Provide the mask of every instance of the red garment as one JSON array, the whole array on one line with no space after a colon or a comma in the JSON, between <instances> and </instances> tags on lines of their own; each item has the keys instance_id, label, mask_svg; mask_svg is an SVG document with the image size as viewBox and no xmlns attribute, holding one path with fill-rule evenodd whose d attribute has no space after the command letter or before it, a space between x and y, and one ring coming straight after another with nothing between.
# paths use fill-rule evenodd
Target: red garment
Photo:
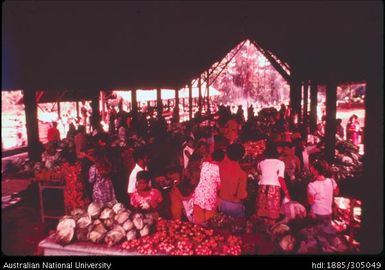
<instances>
[{"instance_id":1,"label":"red garment","mask_svg":"<svg viewBox=\"0 0 385 270\"><path fill-rule=\"evenodd\" d=\"M238 162L229 160L230 159L225 159L220 165L220 173L221 185L220 190L219 197L224 200L237 203L246 198L247 196L247 175L241 168Z\"/></svg>"},{"instance_id":2,"label":"red garment","mask_svg":"<svg viewBox=\"0 0 385 270\"><path fill-rule=\"evenodd\" d=\"M48 129L47 136L48 142L56 142L60 141L60 135L59 131L56 127L52 127Z\"/></svg>"},{"instance_id":3,"label":"red garment","mask_svg":"<svg viewBox=\"0 0 385 270\"><path fill-rule=\"evenodd\" d=\"M143 209L143 210L156 209L163 200L161 193L156 189L153 188L148 192L144 195L140 195L136 190L131 196L131 197L130 201L132 206L136 208Z\"/></svg>"}]
</instances>

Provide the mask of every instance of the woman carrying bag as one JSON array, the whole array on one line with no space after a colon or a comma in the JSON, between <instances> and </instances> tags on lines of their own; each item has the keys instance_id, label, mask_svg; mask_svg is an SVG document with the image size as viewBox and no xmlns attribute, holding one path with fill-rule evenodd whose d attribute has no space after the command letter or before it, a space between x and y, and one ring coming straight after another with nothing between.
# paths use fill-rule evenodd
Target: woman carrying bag
<instances>
[{"instance_id":1,"label":"woman carrying bag","mask_svg":"<svg viewBox=\"0 0 385 270\"><path fill-rule=\"evenodd\" d=\"M307 193L308 201L311 207L310 214L311 217L320 221L330 222L332 215L332 211L333 197L339 194L339 189L334 179L328 177L329 165L325 160L316 160L310 167L310 172L314 177L314 181L308 184Z\"/></svg>"}]
</instances>

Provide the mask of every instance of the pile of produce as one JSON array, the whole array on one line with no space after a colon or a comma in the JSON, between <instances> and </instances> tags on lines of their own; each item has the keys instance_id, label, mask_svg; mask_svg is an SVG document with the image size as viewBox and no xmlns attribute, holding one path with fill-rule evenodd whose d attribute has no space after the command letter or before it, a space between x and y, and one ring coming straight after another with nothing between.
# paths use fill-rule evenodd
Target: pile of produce
<instances>
[{"instance_id":1,"label":"pile of produce","mask_svg":"<svg viewBox=\"0 0 385 270\"><path fill-rule=\"evenodd\" d=\"M247 225L247 222L245 218L236 218L226 215L222 212L221 212L216 213L208 222L208 227L209 227L218 231L218 230L228 232L235 235L239 235L247 232L251 234L252 230L249 226L247 231L246 229Z\"/></svg>"},{"instance_id":2,"label":"pile of produce","mask_svg":"<svg viewBox=\"0 0 385 270\"><path fill-rule=\"evenodd\" d=\"M64 203L66 212L68 212L78 208L84 208L88 205L88 201L85 195L85 189L84 184L81 178L81 165L79 161L75 165L71 165L68 163L64 163L62 167L61 166L61 171L64 175L63 176L65 180L64 199Z\"/></svg>"},{"instance_id":3,"label":"pile of produce","mask_svg":"<svg viewBox=\"0 0 385 270\"><path fill-rule=\"evenodd\" d=\"M348 141L338 141L336 144L336 151L335 162L331 168L333 175L336 180L354 179L362 175L363 168L363 164L361 158L359 154L359 150L357 146Z\"/></svg>"},{"instance_id":4,"label":"pile of produce","mask_svg":"<svg viewBox=\"0 0 385 270\"><path fill-rule=\"evenodd\" d=\"M41 170L41 163L35 163L31 161L25 159L17 158L13 158L15 159L10 159L2 161L2 176L13 177L17 177L24 178L33 177L34 175L35 174Z\"/></svg>"},{"instance_id":5,"label":"pile of produce","mask_svg":"<svg viewBox=\"0 0 385 270\"><path fill-rule=\"evenodd\" d=\"M179 220L170 220L158 219L155 233L142 238L124 242L121 247L132 251L136 251L142 254L151 255L159 254L166 255L240 255L242 242L240 238L232 235L225 236L215 233L214 230L205 228L191 223L183 222Z\"/></svg>"},{"instance_id":6,"label":"pile of produce","mask_svg":"<svg viewBox=\"0 0 385 270\"><path fill-rule=\"evenodd\" d=\"M255 159L259 156L263 154L266 148L266 140L260 140L256 141L249 141L243 144L243 145L245 149L245 156L249 156Z\"/></svg>"},{"instance_id":7,"label":"pile of produce","mask_svg":"<svg viewBox=\"0 0 385 270\"><path fill-rule=\"evenodd\" d=\"M341 197L334 197L333 218L333 223L336 229L340 232L347 230L350 226L354 228L360 227L361 223L361 201L351 198L352 199Z\"/></svg>"},{"instance_id":8,"label":"pile of produce","mask_svg":"<svg viewBox=\"0 0 385 270\"><path fill-rule=\"evenodd\" d=\"M109 203L105 205L101 205L96 203L91 203L86 210L82 209L74 209L69 216L64 216L59 222L53 238L58 244L65 245L75 241L90 241L96 243L104 243L110 247L119 243L125 240L132 240L149 234L155 222L154 217L150 214L144 215L140 213L134 213L127 209L120 203Z\"/></svg>"},{"instance_id":9,"label":"pile of produce","mask_svg":"<svg viewBox=\"0 0 385 270\"><path fill-rule=\"evenodd\" d=\"M305 227L298 232L298 237L299 245L297 253L304 254L336 253L344 253L350 251L349 246L347 242L345 237L341 234L329 223L317 223L310 226Z\"/></svg>"},{"instance_id":10,"label":"pile of produce","mask_svg":"<svg viewBox=\"0 0 385 270\"><path fill-rule=\"evenodd\" d=\"M68 171L63 167L54 167L50 169L45 169L45 168L35 174L35 179L39 181L60 182L62 183Z\"/></svg>"}]
</instances>

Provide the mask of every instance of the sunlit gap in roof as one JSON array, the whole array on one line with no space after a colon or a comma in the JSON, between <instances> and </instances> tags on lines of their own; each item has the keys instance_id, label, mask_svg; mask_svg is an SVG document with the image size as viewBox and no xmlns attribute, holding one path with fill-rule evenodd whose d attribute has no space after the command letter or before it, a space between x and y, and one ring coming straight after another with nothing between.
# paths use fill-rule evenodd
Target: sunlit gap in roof
<instances>
[{"instance_id":1,"label":"sunlit gap in roof","mask_svg":"<svg viewBox=\"0 0 385 270\"><path fill-rule=\"evenodd\" d=\"M290 68L288 64L278 58L270 51L262 48L255 42L247 39L240 43L233 49L220 61L215 63L206 71L200 75L201 81L205 83L209 81L210 92L212 87L220 92L218 100L219 104L230 105L235 114L238 105L242 105L243 108L253 106L257 112L264 107L274 107L279 108L281 104L289 104L289 96L290 88L289 84L285 79L273 66L269 58L276 62L286 74L287 77L290 76ZM192 81L193 86L197 86L199 76ZM245 116L247 118L247 110L244 110ZM203 91L206 91L206 87L202 87ZM202 92L202 96L205 96L206 92Z\"/></svg>"}]
</instances>

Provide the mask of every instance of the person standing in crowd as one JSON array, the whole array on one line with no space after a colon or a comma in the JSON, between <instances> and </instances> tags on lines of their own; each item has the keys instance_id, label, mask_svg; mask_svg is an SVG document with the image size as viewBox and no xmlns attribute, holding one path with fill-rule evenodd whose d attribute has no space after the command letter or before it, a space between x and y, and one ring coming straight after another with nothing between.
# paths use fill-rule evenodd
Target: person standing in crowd
<instances>
[{"instance_id":1,"label":"person standing in crowd","mask_svg":"<svg viewBox=\"0 0 385 270\"><path fill-rule=\"evenodd\" d=\"M336 134L338 139L340 140L344 140L344 129L342 125L342 119L338 118L337 120L336 118Z\"/></svg>"},{"instance_id":2,"label":"person standing in crowd","mask_svg":"<svg viewBox=\"0 0 385 270\"><path fill-rule=\"evenodd\" d=\"M118 137L120 141L120 142L124 142L125 144L126 140L126 135L127 131L126 122L122 120L121 120L118 131Z\"/></svg>"},{"instance_id":3,"label":"person standing in crowd","mask_svg":"<svg viewBox=\"0 0 385 270\"><path fill-rule=\"evenodd\" d=\"M139 171L136 176L136 189L130 197L130 203L133 207L142 212L149 213L158 212L158 208L159 208L163 200L162 196L159 190L152 188L150 184L151 180L151 174L147 171Z\"/></svg>"},{"instance_id":4,"label":"person standing in crowd","mask_svg":"<svg viewBox=\"0 0 385 270\"><path fill-rule=\"evenodd\" d=\"M112 165L105 157L103 153L98 152L95 156L95 163L90 167L89 172L89 181L92 185L92 201L103 204L108 202L115 201L116 199L115 193L112 181L110 176L111 172Z\"/></svg>"},{"instance_id":5,"label":"person standing in crowd","mask_svg":"<svg viewBox=\"0 0 385 270\"><path fill-rule=\"evenodd\" d=\"M200 175L201 166L204 161L206 161L209 156L209 151L208 144L202 141L200 141L197 146L193 153L189 159L186 169L184 171L184 176L188 178L191 184L196 187L199 181Z\"/></svg>"},{"instance_id":6,"label":"person standing in crowd","mask_svg":"<svg viewBox=\"0 0 385 270\"><path fill-rule=\"evenodd\" d=\"M74 139L76 135L77 132L74 124L72 123L70 123L69 126L69 130L68 130L66 138L72 141L74 141Z\"/></svg>"},{"instance_id":7,"label":"person standing in crowd","mask_svg":"<svg viewBox=\"0 0 385 270\"><path fill-rule=\"evenodd\" d=\"M333 196L338 195L339 191L337 184L334 179L328 177L329 166L327 162L323 160L315 160L310 167L310 172L314 177L314 181L308 184L307 193L308 201L311 207L310 213L312 217L318 220L327 222L331 220L333 199Z\"/></svg>"},{"instance_id":8,"label":"person standing in crowd","mask_svg":"<svg viewBox=\"0 0 385 270\"><path fill-rule=\"evenodd\" d=\"M133 155L135 163L135 166L130 175L128 181L128 187L127 192L129 195L135 192L136 188L137 174L139 172L147 169L148 162L149 160L148 155L144 148L140 146L140 148L135 149Z\"/></svg>"},{"instance_id":9,"label":"person standing in crowd","mask_svg":"<svg viewBox=\"0 0 385 270\"><path fill-rule=\"evenodd\" d=\"M284 179L285 163L278 159L278 154L274 143L268 143L267 147L264 154L264 158L258 165L258 170L260 174L259 186L258 188L256 202L256 216L263 218L267 225L272 225L279 218L282 198L281 197L281 188L289 201L290 199L289 193Z\"/></svg>"},{"instance_id":10,"label":"person standing in crowd","mask_svg":"<svg viewBox=\"0 0 385 270\"><path fill-rule=\"evenodd\" d=\"M82 105L80 109L81 114L82 118L82 125L86 127L87 127L88 122L88 118L90 110L89 106L84 99L83 101L82 99L81 103Z\"/></svg>"},{"instance_id":11,"label":"person standing in crowd","mask_svg":"<svg viewBox=\"0 0 385 270\"><path fill-rule=\"evenodd\" d=\"M244 112L242 105L238 105L238 108L236 114L236 121L240 124L244 124L245 121Z\"/></svg>"},{"instance_id":12,"label":"person standing in crowd","mask_svg":"<svg viewBox=\"0 0 385 270\"><path fill-rule=\"evenodd\" d=\"M193 211L193 219L194 223L198 224L203 225L207 224L207 221L215 215L217 206L217 197L220 186L219 164L224 158L224 153L222 150L218 150L213 153L211 159L202 163L199 182L194 192L192 197L194 206Z\"/></svg>"},{"instance_id":13,"label":"person standing in crowd","mask_svg":"<svg viewBox=\"0 0 385 270\"><path fill-rule=\"evenodd\" d=\"M56 144L56 143L60 142L60 133L58 129L57 128L57 122L53 121L52 124L52 126L48 129L47 134L47 138L48 142L52 142Z\"/></svg>"},{"instance_id":14,"label":"person standing in crowd","mask_svg":"<svg viewBox=\"0 0 385 270\"><path fill-rule=\"evenodd\" d=\"M221 185L219 193L220 202L219 203L219 211L220 211L230 216L237 217L245 217L245 208L243 204L243 200L247 199L247 175L241 168L239 163L245 153L244 147L241 144L235 143L227 146L226 156L222 163L221 161L220 168L220 173Z\"/></svg>"},{"instance_id":15,"label":"person standing in crowd","mask_svg":"<svg viewBox=\"0 0 385 270\"><path fill-rule=\"evenodd\" d=\"M56 144L53 142L48 142L45 148L46 148L45 152L42 153L42 162L44 163L45 167L49 169L53 167L56 163L58 163L60 157L60 153L58 152L56 148Z\"/></svg>"},{"instance_id":16,"label":"person standing in crowd","mask_svg":"<svg viewBox=\"0 0 385 270\"><path fill-rule=\"evenodd\" d=\"M85 126L81 125L78 126L77 134L75 135L74 139L76 154L78 158L82 158L83 156L82 152L86 149L87 145L87 137L86 133Z\"/></svg>"},{"instance_id":17,"label":"person standing in crowd","mask_svg":"<svg viewBox=\"0 0 385 270\"><path fill-rule=\"evenodd\" d=\"M359 123L357 114L356 116L354 113L349 119L349 120L346 127L346 132L347 140L350 140L353 144L357 145L359 142L360 123Z\"/></svg>"},{"instance_id":18,"label":"person standing in crowd","mask_svg":"<svg viewBox=\"0 0 385 270\"><path fill-rule=\"evenodd\" d=\"M170 207L171 218L175 220L177 219L180 220L187 218L187 220L192 221L193 204L192 203L192 195L196 186L191 183L187 177L183 177L182 170L175 167L169 169L167 173L167 178L173 182L173 185L169 193Z\"/></svg>"},{"instance_id":19,"label":"person standing in crowd","mask_svg":"<svg viewBox=\"0 0 385 270\"><path fill-rule=\"evenodd\" d=\"M230 144L234 143L235 141L238 137L238 131L239 125L236 121L235 119L230 119L225 125L225 133L224 135L228 140Z\"/></svg>"},{"instance_id":20,"label":"person standing in crowd","mask_svg":"<svg viewBox=\"0 0 385 270\"><path fill-rule=\"evenodd\" d=\"M115 133L115 129L114 122L117 117L117 113L114 106L112 106L109 108L108 117L108 131L110 135L116 134Z\"/></svg>"},{"instance_id":21,"label":"person standing in crowd","mask_svg":"<svg viewBox=\"0 0 385 270\"><path fill-rule=\"evenodd\" d=\"M186 142L184 143L183 148L183 163L184 169L186 169L190 158L194 151L194 141L192 137L188 137Z\"/></svg>"},{"instance_id":22,"label":"person standing in crowd","mask_svg":"<svg viewBox=\"0 0 385 270\"><path fill-rule=\"evenodd\" d=\"M292 145L289 143L284 143L283 145L282 152L279 157L280 160L284 162L285 166L285 178L291 181L294 181L300 173L301 171L301 164L300 160L294 153Z\"/></svg>"}]
</instances>

